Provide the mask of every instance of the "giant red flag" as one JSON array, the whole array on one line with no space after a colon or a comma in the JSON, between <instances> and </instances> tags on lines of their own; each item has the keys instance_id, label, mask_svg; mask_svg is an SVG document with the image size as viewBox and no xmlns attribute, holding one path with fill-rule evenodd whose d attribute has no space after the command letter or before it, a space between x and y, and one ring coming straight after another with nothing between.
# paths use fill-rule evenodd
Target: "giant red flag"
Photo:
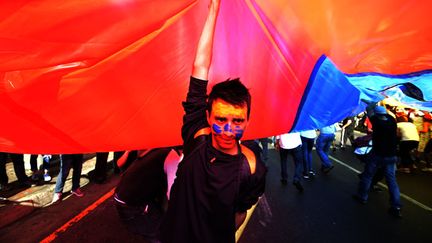
<instances>
[{"instance_id":1,"label":"giant red flag","mask_svg":"<svg viewBox=\"0 0 432 243\"><path fill-rule=\"evenodd\" d=\"M27 153L68 153L125 150L181 144L180 133L182 112L181 102L185 97L195 49L207 12L208 1L176 0L98 0L90 1L19 0L0 2L0 113L0 151ZM430 87L432 59L432 27L427 15L432 6L430 1L404 1L384 0L380 1L268 0L222 0L216 33L210 85L228 78L240 77L250 89L253 97L251 119L245 138L255 138L279 134L294 129L318 127L337 120L358 108L359 98L370 90L369 97L381 92L389 86L409 81L423 90ZM431 100L424 91L420 106Z\"/></svg>"}]
</instances>

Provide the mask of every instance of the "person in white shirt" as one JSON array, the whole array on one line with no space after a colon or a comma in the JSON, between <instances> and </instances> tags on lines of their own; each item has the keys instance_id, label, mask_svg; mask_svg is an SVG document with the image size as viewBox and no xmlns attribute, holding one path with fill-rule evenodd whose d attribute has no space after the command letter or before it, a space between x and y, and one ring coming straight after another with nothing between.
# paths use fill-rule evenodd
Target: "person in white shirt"
<instances>
[{"instance_id":1,"label":"person in white shirt","mask_svg":"<svg viewBox=\"0 0 432 243\"><path fill-rule=\"evenodd\" d=\"M414 162L410 155L411 151L417 148L419 143L419 134L417 129L415 125L411 122L397 122L397 133L400 140L399 144L399 148L401 160L401 166L400 171L406 173L410 173L413 168Z\"/></svg>"},{"instance_id":2,"label":"person in white shirt","mask_svg":"<svg viewBox=\"0 0 432 243\"><path fill-rule=\"evenodd\" d=\"M289 153L293 157L295 168L293 179L293 184L299 192L303 192L303 187L301 184L301 176L303 168L302 164L303 160L302 147L302 142L300 137L300 133L287 133L280 135L276 136L276 149L278 149L280 154L281 174L281 180L282 184L287 184L288 173L287 172L287 160Z\"/></svg>"}]
</instances>

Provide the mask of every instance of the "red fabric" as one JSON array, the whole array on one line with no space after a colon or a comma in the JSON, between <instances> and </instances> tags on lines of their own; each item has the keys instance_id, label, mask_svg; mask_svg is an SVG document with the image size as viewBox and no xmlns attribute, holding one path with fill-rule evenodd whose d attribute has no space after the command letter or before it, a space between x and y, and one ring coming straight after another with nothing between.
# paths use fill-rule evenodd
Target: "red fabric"
<instances>
[{"instance_id":1,"label":"red fabric","mask_svg":"<svg viewBox=\"0 0 432 243\"><path fill-rule=\"evenodd\" d=\"M140 149L180 144L181 103L185 96L196 44L207 13L208 1L185 0L141 1L94 0L85 3L77 0L62 1L48 0L17 0L0 2L0 115L0 151L28 153L69 153ZM244 137L251 138L269 136L286 132L292 127L304 91L316 61L323 54L327 54L342 71L352 73L372 71L391 74L398 74L431 69L432 37L430 15L432 1L396 1L335 1L314 0L308 1L280 0L222 1L217 28L210 84L232 77L240 77L250 89L253 95L251 122Z\"/></svg>"},{"instance_id":2,"label":"red fabric","mask_svg":"<svg viewBox=\"0 0 432 243\"><path fill-rule=\"evenodd\" d=\"M370 121L369 117L366 117L364 124L365 123L364 125L368 128L367 129L368 133L372 132L372 123Z\"/></svg>"}]
</instances>

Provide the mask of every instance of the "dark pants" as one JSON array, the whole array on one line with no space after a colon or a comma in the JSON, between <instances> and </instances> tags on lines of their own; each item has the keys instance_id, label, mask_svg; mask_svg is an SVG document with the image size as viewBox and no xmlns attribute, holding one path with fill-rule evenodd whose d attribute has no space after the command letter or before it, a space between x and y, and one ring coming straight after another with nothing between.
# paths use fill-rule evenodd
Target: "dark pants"
<instances>
[{"instance_id":1,"label":"dark pants","mask_svg":"<svg viewBox=\"0 0 432 243\"><path fill-rule=\"evenodd\" d=\"M106 177L107 168L107 164L109 153L110 152L99 152L101 153L96 153L96 159L95 168L94 173L95 171L95 177L99 179L105 179Z\"/></svg>"},{"instance_id":2,"label":"dark pants","mask_svg":"<svg viewBox=\"0 0 432 243\"><path fill-rule=\"evenodd\" d=\"M263 138L259 139L259 141L262 147L262 160L265 164L267 162L268 158L268 143L269 141L267 137L265 138Z\"/></svg>"},{"instance_id":3,"label":"dark pants","mask_svg":"<svg viewBox=\"0 0 432 243\"><path fill-rule=\"evenodd\" d=\"M419 143L418 141L400 141L399 148L400 149L401 165L404 167L411 168L414 162L412 158L411 157L410 153L412 150L417 148Z\"/></svg>"},{"instance_id":4,"label":"dark pants","mask_svg":"<svg viewBox=\"0 0 432 243\"><path fill-rule=\"evenodd\" d=\"M312 164L312 151L314 144L314 138L309 138L303 137L301 136L302 143L303 159L303 173L306 174L310 171L313 171Z\"/></svg>"},{"instance_id":5,"label":"dark pants","mask_svg":"<svg viewBox=\"0 0 432 243\"><path fill-rule=\"evenodd\" d=\"M375 186L376 184L384 178L385 174L384 167L377 167L376 173L375 174L372 179L371 186ZM361 155L357 155L357 157L361 162L365 163L365 167L364 171L360 174L359 173L360 180L365 172L367 164L368 163L370 162L372 158L372 154L368 153L370 154Z\"/></svg>"},{"instance_id":6,"label":"dark pants","mask_svg":"<svg viewBox=\"0 0 432 243\"><path fill-rule=\"evenodd\" d=\"M9 154L13 163L15 173L17 178L19 182L24 182L28 180L28 178L25 172L24 162L24 158L23 154L8 153L6 153L0 152L0 183L3 184L7 184L8 182L8 177L6 171L6 163L8 154Z\"/></svg>"},{"instance_id":7,"label":"dark pants","mask_svg":"<svg viewBox=\"0 0 432 243\"><path fill-rule=\"evenodd\" d=\"M118 214L121 220L130 231L136 234L142 235L150 242L158 242L157 240L159 233L159 228L163 218L164 213L160 206L154 203L149 203L148 205L140 207L129 206L115 201Z\"/></svg>"},{"instance_id":8,"label":"dark pants","mask_svg":"<svg viewBox=\"0 0 432 243\"><path fill-rule=\"evenodd\" d=\"M280 148L280 154L281 174L281 178L285 180L286 180L288 176L287 169L287 163L288 153L289 155L290 153L293 158L295 167L295 170L293 178L293 182L299 182L301 179L302 169L303 171L302 164L303 159L302 156L302 147L300 144L298 147L291 149L286 149Z\"/></svg>"},{"instance_id":9,"label":"dark pants","mask_svg":"<svg viewBox=\"0 0 432 243\"><path fill-rule=\"evenodd\" d=\"M37 162L38 154L32 154L30 158L30 162L31 170L34 172L38 171L37 164ZM48 170L49 168L49 158L44 156L43 158L43 162L42 167L44 170Z\"/></svg>"},{"instance_id":10,"label":"dark pants","mask_svg":"<svg viewBox=\"0 0 432 243\"><path fill-rule=\"evenodd\" d=\"M365 170L361 178L358 189L358 195L361 199L366 201L368 198L368 194L370 187L372 183L372 179L374 176L378 168L383 168L384 174L389 192L391 206L394 208L401 208L400 195L400 191L396 179L395 171L396 167L397 157L396 156L386 157L376 155L372 155L370 162L366 164Z\"/></svg>"},{"instance_id":11,"label":"dark pants","mask_svg":"<svg viewBox=\"0 0 432 243\"><path fill-rule=\"evenodd\" d=\"M108 157L109 156L109 152L98 152L100 153L96 153L96 159L95 168L94 173L95 171L95 177L98 179L106 179ZM119 152L114 152L113 165L114 173L119 173L120 171L119 167L117 165L117 161L124 153L124 151L117 151Z\"/></svg>"},{"instance_id":12,"label":"dark pants","mask_svg":"<svg viewBox=\"0 0 432 243\"><path fill-rule=\"evenodd\" d=\"M347 140L349 139L351 145L353 144L354 140L354 130L351 128L346 128L342 130L341 135L342 135L341 142L341 147L345 147L346 145Z\"/></svg>"},{"instance_id":13,"label":"dark pants","mask_svg":"<svg viewBox=\"0 0 432 243\"><path fill-rule=\"evenodd\" d=\"M55 189L55 193L62 193L67 178L69 174L70 169L73 168L72 185L72 190L77 190L80 186L80 180L82 168L83 159L83 155L81 154L62 154L64 155L60 155L60 170L59 174L57 178Z\"/></svg>"},{"instance_id":14,"label":"dark pants","mask_svg":"<svg viewBox=\"0 0 432 243\"><path fill-rule=\"evenodd\" d=\"M329 168L332 166L332 162L330 160L328 154L329 154L329 150L331 145L334 140L335 136L334 134L325 134L321 133L318 137L316 141L316 150L320 159L322 163L322 167L325 168Z\"/></svg>"}]
</instances>

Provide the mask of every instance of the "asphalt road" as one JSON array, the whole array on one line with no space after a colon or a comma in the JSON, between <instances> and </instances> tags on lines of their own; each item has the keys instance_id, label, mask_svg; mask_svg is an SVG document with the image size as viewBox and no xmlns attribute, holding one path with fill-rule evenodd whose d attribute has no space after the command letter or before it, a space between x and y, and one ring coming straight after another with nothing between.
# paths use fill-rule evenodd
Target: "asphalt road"
<instances>
[{"instance_id":1,"label":"asphalt road","mask_svg":"<svg viewBox=\"0 0 432 243\"><path fill-rule=\"evenodd\" d=\"M265 195L261 199L245 229L239 243L269 242L273 243L294 242L430 242L432 227L432 173L418 171L409 175L397 175L403 197L403 219L396 219L387 214L389 205L387 191L370 193L368 205L360 205L351 198L357 187L358 179L356 170L361 170L362 166L349 150L331 153L335 167L328 175L317 174L316 178L302 181L305 189L301 195L292 184L284 185L280 184L280 170L278 153L274 150L270 150L269 168ZM70 197L59 204L36 209L21 219L0 229L0 242L38 242L51 237L52 242L145 242L142 238L127 231L119 221L110 192L119 180L119 176L112 176L107 184L99 185L90 183L83 189L86 194L83 198ZM319 168L318 158L314 152L315 168ZM293 168L289 166L289 177L291 179ZM16 210L24 210L17 206Z\"/></svg>"},{"instance_id":2,"label":"asphalt road","mask_svg":"<svg viewBox=\"0 0 432 243\"><path fill-rule=\"evenodd\" d=\"M348 149L347 151L338 150L330 154L335 167L327 176L320 173L313 179L303 180L305 191L300 195L291 184L285 185L280 184L280 171L277 151L271 149L266 191L265 195L256 209L239 243L264 242L280 243L285 242L407 242L431 242L432 218L432 174L419 171L411 175L399 174L397 176L401 191L404 195L402 202L403 206L403 219L395 219L386 212L389 206L388 192L383 186L384 192L370 192L368 205L361 205L352 199L352 195L356 190L359 181L356 170L360 172L363 166ZM319 168L319 160L314 152L314 160L315 168ZM423 207L414 203L423 203ZM292 166L290 171L294 171Z\"/></svg>"}]
</instances>

